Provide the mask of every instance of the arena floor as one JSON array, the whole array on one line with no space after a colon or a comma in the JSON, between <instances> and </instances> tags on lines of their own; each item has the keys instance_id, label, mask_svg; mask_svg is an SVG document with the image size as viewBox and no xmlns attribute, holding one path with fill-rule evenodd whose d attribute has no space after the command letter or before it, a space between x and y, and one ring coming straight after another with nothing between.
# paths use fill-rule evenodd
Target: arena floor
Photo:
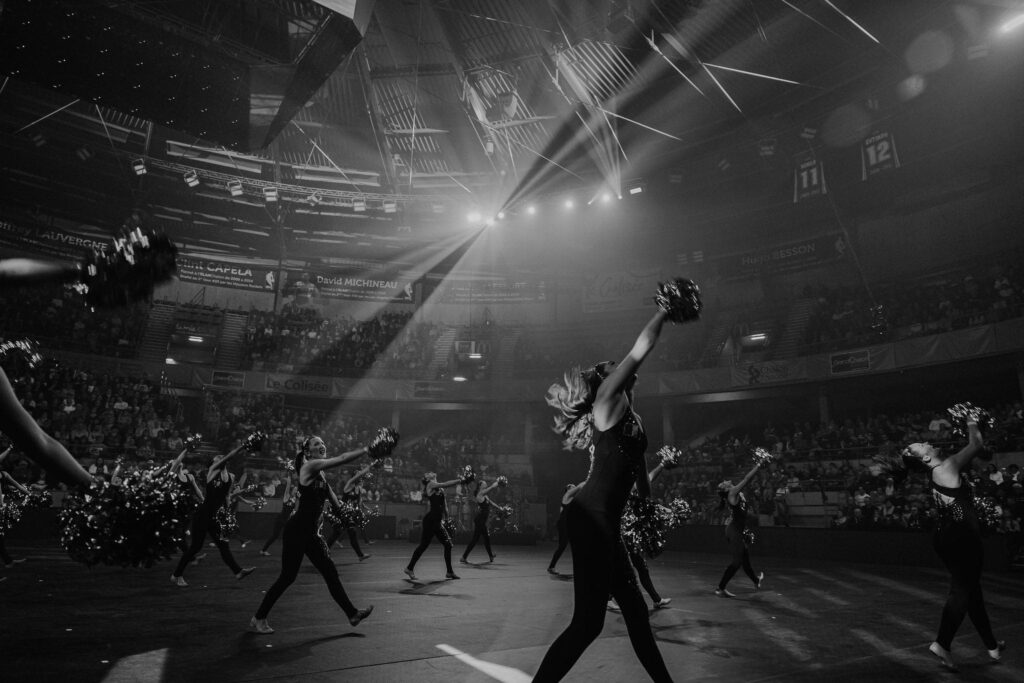
<instances>
[{"instance_id":1,"label":"arena floor","mask_svg":"<svg viewBox=\"0 0 1024 683\"><path fill-rule=\"evenodd\" d=\"M318 574L308 563L269 617L276 632L268 637L246 632L248 621L279 569L278 543L271 558L258 555L256 543L235 552L240 562L259 569L242 582L235 581L212 547L203 561L186 572L189 588L177 588L169 582L171 563L152 570L88 569L71 561L56 548L11 545L12 556L28 556L28 562L0 571L0 681L306 681L469 682L530 680L548 646L567 623L572 609L572 577L547 575L545 568L553 546L495 546L496 563L455 568L462 580L446 582L440 548L432 545L416 568L422 583L412 584L401 574L414 546L402 541L379 541L367 549L374 557L359 564L349 548L333 551L342 580L357 606L375 605L373 616L352 629L330 598ZM650 565L656 586L673 600L670 608L652 612L651 621L670 670L677 681L864 682L957 680L1024 681L1024 574L987 574L983 585L997 636L1009 643L1002 664L990 663L972 625L966 620L953 646L962 674L945 673L927 652L945 596L946 578L941 570L816 562L812 564L754 558L754 566L767 572L765 588L756 593L741 573L731 585L737 599L717 598L712 591L727 559L721 554L668 553ZM648 680L631 649L621 616L609 611L602 636L586 652L566 680L594 682ZM571 572L571 558L565 555L558 569Z\"/></svg>"}]
</instances>

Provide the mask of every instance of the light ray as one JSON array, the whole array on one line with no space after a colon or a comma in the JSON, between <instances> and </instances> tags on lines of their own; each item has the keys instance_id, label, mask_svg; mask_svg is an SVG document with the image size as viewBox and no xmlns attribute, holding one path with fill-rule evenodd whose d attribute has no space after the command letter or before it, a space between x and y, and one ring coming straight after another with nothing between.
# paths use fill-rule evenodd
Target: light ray
<instances>
[{"instance_id":1,"label":"light ray","mask_svg":"<svg viewBox=\"0 0 1024 683\"><path fill-rule=\"evenodd\" d=\"M799 14L816 24L827 31L838 37L845 38L835 31L820 21L816 19L791 3L787 0L781 0L781 2L789 7Z\"/></svg>"},{"instance_id":2,"label":"light ray","mask_svg":"<svg viewBox=\"0 0 1024 683\"><path fill-rule=\"evenodd\" d=\"M484 674L503 683L528 683L532 680L532 676L514 668L485 661L472 656L446 644L438 644L437 648Z\"/></svg>"},{"instance_id":3,"label":"light ray","mask_svg":"<svg viewBox=\"0 0 1024 683\"><path fill-rule=\"evenodd\" d=\"M705 64L701 62L701 65L705 71L721 91L731 104L735 107L738 112L742 113L742 110L729 94L724 87Z\"/></svg>"},{"instance_id":4,"label":"light ray","mask_svg":"<svg viewBox=\"0 0 1024 683\"><path fill-rule=\"evenodd\" d=\"M706 97L705 93L680 69L676 66L674 62L658 48L653 39L653 31L652 38L646 40L656 52L682 77L701 95ZM667 34L662 34L662 38L671 45L682 56L686 58L686 51L678 42L674 37Z\"/></svg>"},{"instance_id":5,"label":"light ray","mask_svg":"<svg viewBox=\"0 0 1024 683\"><path fill-rule=\"evenodd\" d=\"M869 38L876 43L880 43L880 41L876 38L862 26L859 24L852 18L841 10L829 0L823 0L823 2L846 19Z\"/></svg>"},{"instance_id":6,"label":"light ray","mask_svg":"<svg viewBox=\"0 0 1024 683\"><path fill-rule=\"evenodd\" d=\"M629 122L669 138L682 142L682 139L673 135L625 116L601 108L597 108L603 113Z\"/></svg>"},{"instance_id":7,"label":"light ray","mask_svg":"<svg viewBox=\"0 0 1024 683\"><path fill-rule=\"evenodd\" d=\"M15 134L19 133L31 127L40 122L49 118L79 102L81 99L77 99L35 120L15 131Z\"/></svg>"},{"instance_id":8,"label":"light ray","mask_svg":"<svg viewBox=\"0 0 1024 683\"><path fill-rule=\"evenodd\" d=\"M708 63L704 63L705 66L722 70L775 81L796 85L804 85L796 81L754 72Z\"/></svg>"}]
</instances>

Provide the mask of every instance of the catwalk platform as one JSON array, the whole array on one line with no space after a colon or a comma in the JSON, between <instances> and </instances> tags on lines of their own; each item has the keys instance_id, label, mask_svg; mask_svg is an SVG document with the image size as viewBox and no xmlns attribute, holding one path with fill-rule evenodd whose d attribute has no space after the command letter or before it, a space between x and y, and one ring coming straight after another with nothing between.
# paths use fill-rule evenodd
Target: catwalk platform
<instances>
[{"instance_id":1,"label":"catwalk platform","mask_svg":"<svg viewBox=\"0 0 1024 683\"><path fill-rule=\"evenodd\" d=\"M445 682L529 681L550 643L568 622L572 609L571 558L564 556L554 577L545 571L553 546L497 546L495 564L455 565L461 580L445 581L440 547L430 547L415 570L421 582L412 583L401 573L413 549L404 539L367 546L373 557L360 564L349 547L332 552L345 586L357 606L376 605L372 617L353 629L331 600L319 575L307 563L268 619L277 632L269 636L247 633L248 620L278 572L280 543L269 558L258 554L258 545L232 546L241 565L259 567L252 576L237 582L212 547L199 565L188 568L186 589L170 584L171 561L149 570L90 569L72 562L55 547L8 542L12 555L29 561L0 571L0 681L148 682L245 681ZM734 599L716 597L712 591L727 560L720 554L668 553L650 564L654 582L672 605L651 613L651 623L676 681L879 683L886 681L1024 681L1024 575L988 572L982 581L997 636L1009 644L1002 663L992 664L971 624L966 620L953 643L961 674L945 673L926 651L938 621L948 582L940 569L759 558L755 546L754 565L767 573L764 589L756 592L742 573L731 582ZM604 631L565 680L592 683L648 680L630 647L621 615L608 611ZM487 558L481 547L472 560Z\"/></svg>"}]
</instances>

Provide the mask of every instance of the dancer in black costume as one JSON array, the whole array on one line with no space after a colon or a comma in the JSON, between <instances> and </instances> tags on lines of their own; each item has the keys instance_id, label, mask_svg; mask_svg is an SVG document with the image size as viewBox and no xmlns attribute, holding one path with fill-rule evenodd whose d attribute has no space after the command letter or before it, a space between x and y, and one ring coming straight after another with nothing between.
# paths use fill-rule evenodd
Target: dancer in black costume
<instances>
[{"instance_id":1,"label":"dancer in black costume","mask_svg":"<svg viewBox=\"0 0 1024 683\"><path fill-rule=\"evenodd\" d=\"M340 505L358 508L362 508L362 488L358 486L358 482L369 473L373 467L372 463L367 465L346 481L340 497ZM359 544L356 527L350 526L333 525L325 540L328 549L332 548L344 529L348 536L351 546L360 562L369 559L372 555L364 553Z\"/></svg>"},{"instance_id":2,"label":"dancer in black costume","mask_svg":"<svg viewBox=\"0 0 1024 683\"><path fill-rule=\"evenodd\" d=\"M478 482L475 497L478 508L474 520L474 532L471 540L460 559L460 563L467 564L469 555L481 537L489 557L489 562L493 562L496 556L492 551L487 524L490 511L494 504L487 495L491 491L499 486L498 480L489 485L482 479Z\"/></svg>"},{"instance_id":3,"label":"dancer in black costume","mask_svg":"<svg viewBox=\"0 0 1024 683\"><path fill-rule=\"evenodd\" d=\"M460 579L454 572L451 561L452 540L443 522L448 516L444 489L463 482L463 479L455 479L442 482L438 482L436 473L427 472L422 479L424 500L428 503L429 509L423 516L421 525L422 529L421 540L404 571L410 579L414 581L418 580L414 573L415 564L435 537L443 544L447 579Z\"/></svg>"},{"instance_id":4,"label":"dancer in black costume","mask_svg":"<svg viewBox=\"0 0 1024 683\"><path fill-rule=\"evenodd\" d=\"M231 459L245 448L244 444L215 459L208 469L207 474L204 500L193 516L191 527L191 541L187 552L182 555L171 578L172 583L183 587L188 585L183 576L185 569L202 548L208 532L218 549L223 560L239 581L255 571L255 567L243 568L234 559L226 539L222 537L221 529L215 518L217 511L225 502L234 481L234 475L227 471L226 466Z\"/></svg>"},{"instance_id":5,"label":"dancer in black costume","mask_svg":"<svg viewBox=\"0 0 1024 683\"><path fill-rule=\"evenodd\" d=\"M203 491L199 486L194 477L190 472L182 470L183 460L189 449L185 447L177 457L164 465L158 470L157 474L162 472L174 477L180 486L184 495L191 495L200 505L204 499ZM188 552L190 544L186 539L190 523L182 521L184 527L181 531L179 547L183 555ZM207 555L203 553L195 555L192 563L197 563Z\"/></svg>"},{"instance_id":6,"label":"dancer in black costume","mask_svg":"<svg viewBox=\"0 0 1024 683\"><path fill-rule=\"evenodd\" d=\"M668 607L673 599L666 597L662 597L655 587L651 578L648 565L642 552L633 548L627 542L627 550L631 564L635 569L640 584L653 600L654 609L663 609ZM648 475L649 482L653 482L661 473L666 468L664 464L659 463ZM622 610L610 595L607 608L617 612Z\"/></svg>"},{"instance_id":7,"label":"dancer in black costume","mask_svg":"<svg viewBox=\"0 0 1024 683\"><path fill-rule=\"evenodd\" d=\"M569 543L569 536L565 520L567 507L586 482L578 484L567 484L562 497L559 515L556 524L558 536L558 545L552 557L547 570L549 574L557 575L558 573L555 568L558 561Z\"/></svg>"},{"instance_id":8,"label":"dancer in black costume","mask_svg":"<svg viewBox=\"0 0 1024 683\"><path fill-rule=\"evenodd\" d=\"M980 581L983 566L984 552L979 521L975 510L972 490L969 481L960 473L965 469L969 469L972 459L982 451L983 439L976 422L967 421L969 442L963 449L951 456L946 456L929 443L912 443L904 453L908 461L922 464L930 469L930 480L933 497L939 512L939 519L933 541L934 549L951 574L950 589L942 614L937 636L928 648L948 670L957 671L951 655L952 641L965 615L969 616L980 636L992 660L999 661L1006 642L996 640L988 616Z\"/></svg>"},{"instance_id":9,"label":"dancer in black costume","mask_svg":"<svg viewBox=\"0 0 1024 683\"><path fill-rule=\"evenodd\" d=\"M628 496L635 483L640 497L651 495L644 455L648 442L639 417L634 413L632 396L638 368L653 348L669 315L663 308L647 323L622 363L603 362L584 372L574 371L565 375L565 386L554 384L548 391L547 402L562 413L556 417L556 430L564 436L566 448L591 449L591 470L585 485L565 510L573 560L575 606L571 622L546 653L533 681L542 683L560 680L602 631L609 594L619 603L635 653L653 681L672 680L651 631L648 612L621 537L621 517Z\"/></svg>"},{"instance_id":10,"label":"dancer in black costume","mask_svg":"<svg viewBox=\"0 0 1024 683\"><path fill-rule=\"evenodd\" d=\"M282 498L282 509L275 519L271 535L264 544L260 551L260 555L269 556L268 548L274 543L284 530L286 522L294 510L296 501L292 488L292 477L288 476Z\"/></svg>"},{"instance_id":11,"label":"dancer in black costume","mask_svg":"<svg viewBox=\"0 0 1024 683\"><path fill-rule=\"evenodd\" d=\"M739 483L734 485L728 479L719 485L718 490L722 505L729 504L731 511L731 519L726 530L726 539L732 551L732 557L715 591L716 595L723 597L736 597L727 588L728 583L741 566L758 590L764 579L764 572L755 573L750 562L748 546L745 537L748 504L742 491L749 483L760 469L761 465L759 460Z\"/></svg>"},{"instance_id":12,"label":"dancer in black costume","mask_svg":"<svg viewBox=\"0 0 1024 683\"><path fill-rule=\"evenodd\" d=\"M330 498L337 503L323 473L325 469L342 465L366 455L382 457L390 452L390 448L381 444L381 434L369 445L328 458L323 440L317 436L307 437L295 458L295 469L298 474L298 506L286 524L283 541L282 564L280 575L268 591L250 622L250 629L262 634L274 633L267 621L267 616L276 602L297 577L305 554L325 580L332 597L345 613L351 625L356 626L372 612L373 606L358 610L349 599L340 581L337 570L327 552L327 548L318 531L325 501Z\"/></svg>"}]
</instances>

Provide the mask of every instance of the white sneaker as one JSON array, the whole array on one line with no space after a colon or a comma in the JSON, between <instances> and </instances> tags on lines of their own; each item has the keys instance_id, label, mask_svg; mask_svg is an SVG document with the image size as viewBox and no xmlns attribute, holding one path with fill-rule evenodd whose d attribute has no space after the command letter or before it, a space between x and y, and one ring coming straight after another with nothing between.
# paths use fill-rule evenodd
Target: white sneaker
<instances>
[{"instance_id":1,"label":"white sneaker","mask_svg":"<svg viewBox=\"0 0 1024 683\"><path fill-rule=\"evenodd\" d=\"M262 550L261 550L259 554L263 556L270 556L270 554L268 551Z\"/></svg>"},{"instance_id":2,"label":"white sneaker","mask_svg":"<svg viewBox=\"0 0 1024 683\"><path fill-rule=\"evenodd\" d=\"M257 619L255 616L250 619L249 630L252 632L263 634L270 634L274 632L274 629L270 627L266 619Z\"/></svg>"},{"instance_id":3,"label":"white sneaker","mask_svg":"<svg viewBox=\"0 0 1024 683\"><path fill-rule=\"evenodd\" d=\"M621 609L617 603L614 599L609 599L607 605L607 609L611 611L617 612L621 612Z\"/></svg>"},{"instance_id":4,"label":"white sneaker","mask_svg":"<svg viewBox=\"0 0 1024 683\"><path fill-rule=\"evenodd\" d=\"M170 579L172 583L180 587L187 587L188 585L182 576L175 576L171 575Z\"/></svg>"},{"instance_id":5,"label":"white sneaker","mask_svg":"<svg viewBox=\"0 0 1024 683\"><path fill-rule=\"evenodd\" d=\"M726 589L716 589L715 592L716 596L732 598L736 596L733 594Z\"/></svg>"},{"instance_id":6,"label":"white sneaker","mask_svg":"<svg viewBox=\"0 0 1024 683\"><path fill-rule=\"evenodd\" d=\"M656 603L655 602L654 609L660 609L667 608L671 602L672 598L663 598Z\"/></svg>"},{"instance_id":7,"label":"white sneaker","mask_svg":"<svg viewBox=\"0 0 1024 683\"><path fill-rule=\"evenodd\" d=\"M765 574L762 570L757 576L757 580L755 584L755 589L758 590L761 588L764 580Z\"/></svg>"}]
</instances>

